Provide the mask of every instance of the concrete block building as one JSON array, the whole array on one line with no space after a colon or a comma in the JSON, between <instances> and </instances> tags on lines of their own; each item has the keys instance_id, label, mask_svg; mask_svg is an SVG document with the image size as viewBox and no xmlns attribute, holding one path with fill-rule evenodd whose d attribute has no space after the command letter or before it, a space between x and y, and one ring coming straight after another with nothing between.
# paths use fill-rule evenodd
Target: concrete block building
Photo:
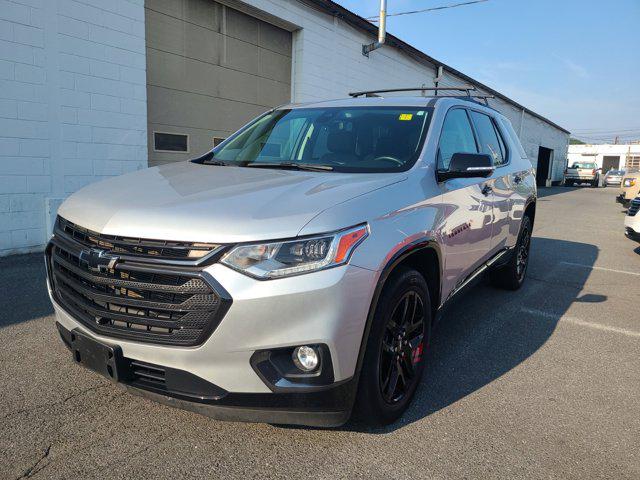
<instances>
[{"instance_id":1,"label":"concrete block building","mask_svg":"<svg viewBox=\"0 0 640 480\"><path fill-rule=\"evenodd\" d=\"M154 165L187 159L205 152L256 115L278 104L345 97L349 91L392 87L474 85L479 92L496 96L488 102L510 119L538 173L538 183L542 186L561 180L567 157L568 131L540 115L389 34L387 45L365 57L361 45L372 42L378 27L329 0L23 0L0 0L0 255L41 250L45 245L58 206L68 195L91 182Z\"/></svg>"},{"instance_id":2,"label":"concrete block building","mask_svg":"<svg viewBox=\"0 0 640 480\"><path fill-rule=\"evenodd\" d=\"M640 169L640 144L584 144L582 145L570 145L568 151L568 165L572 165L574 162L587 161L593 161L605 173L610 170L627 169Z\"/></svg>"}]
</instances>

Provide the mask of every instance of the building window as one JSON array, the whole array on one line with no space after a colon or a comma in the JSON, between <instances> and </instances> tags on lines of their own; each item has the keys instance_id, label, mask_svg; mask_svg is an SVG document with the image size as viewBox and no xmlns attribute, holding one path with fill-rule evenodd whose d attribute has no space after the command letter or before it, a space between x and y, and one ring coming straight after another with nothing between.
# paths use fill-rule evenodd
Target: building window
<instances>
[{"instance_id":1,"label":"building window","mask_svg":"<svg viewBox=\"0 0 640 480\"><path fill-rule=\"evenodd\" d=\"M218 146L220 144L226 139L222 137L215 137L214 135L213 140L213 146L214 148Z\"/></svg>"},{"instance_id":2,"label":"building window","mask_svg":"<svg viewBox=\"0 0 640 480\"><path fill-rule=\"evenodd\" d=\"M159 132L154 132L154 150L161 152L188 152L189 150L188 146L189 140L189 136L186 134L179 134Z\"/></svg>"}]
</instances>

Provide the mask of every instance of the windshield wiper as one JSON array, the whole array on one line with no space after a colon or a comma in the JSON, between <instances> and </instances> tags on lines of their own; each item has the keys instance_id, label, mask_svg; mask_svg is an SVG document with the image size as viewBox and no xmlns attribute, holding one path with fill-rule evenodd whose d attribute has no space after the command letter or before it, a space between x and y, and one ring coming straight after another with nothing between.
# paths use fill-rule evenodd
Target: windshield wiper
<instances>
[{"instance_id":1,"label":"windshield wiper","mask_svg":"<svg viewBox=\"0 0 640 480\"><path fill-rule=\"evenodd\" d=\"M223 161L219 160L215 160L211 159L213 160L205 160L203 163L207 165L218 166L228 166L229 164Z\"/></svg>"},{"instance_id":2,"label":"windshield wiper","mask_svg":"<svg viewBox=\"0 0 640 480\"><path fill-rule=\"evenodd\" d=\"M318 171L333 171L334 167L327 165L321 165L301 163L292 162L272 163L254 162L250 162L241 166L247 167L262 168L272 168L291 169L295 170Z\"/></svg>"}]
</instances>

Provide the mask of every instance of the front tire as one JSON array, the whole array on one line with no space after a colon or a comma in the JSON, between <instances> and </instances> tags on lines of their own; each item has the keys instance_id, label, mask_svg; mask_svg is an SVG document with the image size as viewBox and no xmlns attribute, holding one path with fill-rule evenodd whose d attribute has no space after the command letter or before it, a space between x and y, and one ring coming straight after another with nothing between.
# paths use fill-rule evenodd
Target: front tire
<instances>
[{"instance_id":1,"label":"front tire","mask_svg":"<svg viewBox=\"0 0 640 480\"><path fill-rule=\"evenodd\" d=\"M354 416L365 423L375 425L384 425L394 422L403 414L409 405L419 384L424 370L426 349L429 343L431 328L431 306L427 283L421 274L414 269L402 268L387 281L378 302L367 341L354 412Z\"/></svg>"},{"instance_id":2,"label":"front tire","mask_svg":"<svg viewBox=\"0 0 640 480\"><path fill-rule=\"evenodd\" d=\"M518 239L514 250L508 263L492 272L491 279L494 285L500 288L511 290L516 290L520 288L524 282L528 266L532 227L532 223L529 216L523 216Z\"/></svg>"}]
</instances>

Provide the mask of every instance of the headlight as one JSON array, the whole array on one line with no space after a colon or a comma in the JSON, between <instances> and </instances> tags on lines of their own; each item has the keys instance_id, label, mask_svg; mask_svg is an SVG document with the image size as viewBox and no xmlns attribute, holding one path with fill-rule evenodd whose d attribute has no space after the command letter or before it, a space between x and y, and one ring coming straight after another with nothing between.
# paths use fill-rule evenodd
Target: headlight
<instances>
[{"instance_id":1,"label":"headlight","mask_svg":"<svg viewBox=\"0 0 640 480\"><path fill-rule=\"evenodd\" d=\"M259 243L247 245L241 245L234 248L221 259L221 263L250 276L262 279L280 278L319 270L345 264L349 259L353 251L368 235L368 228L365 224L347 230L309 237L279 242Z\"/></svg>"}]
</instances>

